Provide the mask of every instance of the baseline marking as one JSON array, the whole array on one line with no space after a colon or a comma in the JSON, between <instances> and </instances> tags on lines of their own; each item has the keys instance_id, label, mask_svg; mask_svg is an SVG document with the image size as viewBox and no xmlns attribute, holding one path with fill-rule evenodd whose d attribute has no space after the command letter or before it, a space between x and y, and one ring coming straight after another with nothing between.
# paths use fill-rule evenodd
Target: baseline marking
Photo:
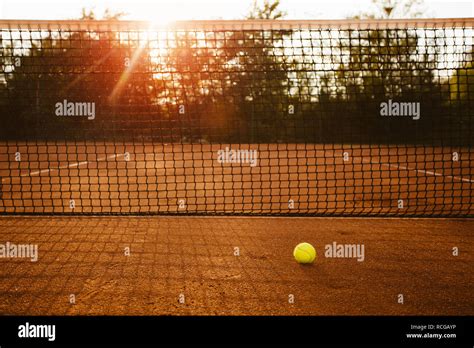
<instances>
[{"instance_id":1,"label":"baseline marking","mask_svg":"<svg viewBox=\"0 0 474 348\"><path fill-rule=\"evenodd\" d=\"M82 162L78 162L70 164L65 166L61 166L57 168L51 168L42 170L20 175L20 177L22 177L33 176L60 170L62 169L66 169L78 167L89 164L89 161L84 161ZM97 159L96 162L104 161L106 160L113 159L126 155L124 154L115 154L110 156ZM10 180L14 178L3 178L2 181L10 179Z\"/></svg>"}]
</instances>

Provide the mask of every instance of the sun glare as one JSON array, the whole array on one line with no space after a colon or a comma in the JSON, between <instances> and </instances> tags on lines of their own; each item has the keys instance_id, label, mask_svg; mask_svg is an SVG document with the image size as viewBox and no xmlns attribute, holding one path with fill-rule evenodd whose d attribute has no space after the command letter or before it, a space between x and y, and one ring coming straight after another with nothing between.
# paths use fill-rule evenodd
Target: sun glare
<instances>
[{"instance_id":1,"label":"sun glare","mask_svg":"<svg viewBox=\"0 0 474 348\"><path fill-rule=\"evenodd\" d=\"M172 2L163 2L157 1L155 7L148 6L147 11L144 13L142 7L140 17L148 21L153 25L163 26L171 23L175 21L195 19L203 16L206 12L202 5L196 4L194 2L188 1L180 3Z\"/></svg>"}]
</instances>

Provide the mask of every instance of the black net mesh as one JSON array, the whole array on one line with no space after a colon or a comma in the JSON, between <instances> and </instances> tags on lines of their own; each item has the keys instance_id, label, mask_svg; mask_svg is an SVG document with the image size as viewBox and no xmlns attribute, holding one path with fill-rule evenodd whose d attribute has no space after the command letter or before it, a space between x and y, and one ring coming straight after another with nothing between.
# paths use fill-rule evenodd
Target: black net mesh
<instances>
[{"instance_id":1,"label":"black net mesh","mask_svg":"<svg viewBox=\"0 0 474 348\"><path fill-rule=\"evenodd\" d=\"M347 216L474 216L473 116L474 94L473 20L446 20L341 22L251 21L185 22L157 29L138 22L0 22L0 214L98 214L121 213L342 215Z\"/></svg>"}]
</instances>

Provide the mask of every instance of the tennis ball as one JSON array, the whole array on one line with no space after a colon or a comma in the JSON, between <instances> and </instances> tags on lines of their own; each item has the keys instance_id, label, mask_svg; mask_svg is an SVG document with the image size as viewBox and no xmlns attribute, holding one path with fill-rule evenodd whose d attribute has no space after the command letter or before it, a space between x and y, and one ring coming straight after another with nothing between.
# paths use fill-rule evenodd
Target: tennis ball
<instances>
[{"instance_id":1,"label":"tennis ball","mask_svg":"<svg viewBox=\"0 0 474 348\"><path fill-rule=\"evenodd\" d=\"M311 263L315 260L316 256L316 251L312 245L308 243L299 243L295 248L293 253L295 260L299 263L304 264Z\"/></svg>"}]
</instances>

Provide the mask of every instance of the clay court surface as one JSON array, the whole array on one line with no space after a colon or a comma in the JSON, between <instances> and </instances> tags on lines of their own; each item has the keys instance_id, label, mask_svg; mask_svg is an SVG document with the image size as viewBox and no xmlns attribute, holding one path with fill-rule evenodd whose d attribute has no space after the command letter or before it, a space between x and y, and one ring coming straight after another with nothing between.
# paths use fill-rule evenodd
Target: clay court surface
<instances>
[{"instance_id":1,"label":"clay court surface","mask_svg":"<svg viewBox=\"0 0 474 348\"><path fill-rule=\"evenodd\" d=\"M8 315L350 315L474 315L473 241L474 220L469 219L282 218L258 217L46 217L0 217L1 242L39 244L39 258L37 262L24 259L0 259L0 313ZM365 260L324 258L324 245L334 243L365 244ZM293 247L300 241L311 242L316 248L319 257L313 265L299 265L292 258ZM404 294L404 304L397 304L398 294ZM459 256L453 256L452 247L459 247ZM70 294L75 294L76 304L70 304ZM130 256L123 255L126 247L130 247ZM240 256L234 256L235 247L239 248ZM294 303L289 303L289 294L294 295ZM186 301L180 303L181 293Z\"/></svg>"},{"instance_id":2,"label":"clay court surface","mask_svg":"<svg viewBox=\"0 0 474 348\"><path fill-rule=\"evenodd\" d=\"M399 146L275 144L237 145L124 143L0 142L0 165L1 187L0 214L13 214L0 217L0 243L38 244L39 260L0 258L0 314L36 315L474 315L473 242L474 214L473 152L470 148ZM216 153L227 146L236 149L258 149L258 164L254 167L240 163L217 163ZM364 244L365 260L324 257L325 245L333 244ZM308 266L297 265L292 256L293 247L303 241L313 244L318 254L317 262ZM188 214L281 214L285 217L193 217ZM80 216L84 214L106 214L111 213L134 214L184 214L180 216ZM379 216L449 216L449 219L383 218ZM349 218L312 217L308 215L345 215ZM45 216L49 214L77 214L73 216ZM400 293L405 297L403 305L397 302ZM459 248L459 256L453 256L453 247ZM14 214L38 214L34 216L18 216ZM454 151L460 156L453 162ZM14 159L18 151L21 161Z\"/></svg>"},{"instance_id":3,"label":"clay court surface","mask_svg":"<svg viewBox=\"0 0 474 348\"><path fill-rule=\"evenodd\" d=\"M221 213L244 214L280 214L366 216L434 216L455 217L474 216L474 174L473 169L474 153L471 148L404 145L265 144L161 144L146 142L11 142L0 143L0 213L114 214ZM245 163L218 163L218 151L227 148L238 150L256 150L258 158L255 166ZM289 207L289 201L294 201L294 207ZM75 207L69 206L72 199ZM401 199L404 206L398 206Z\"/></svg>"}]
</instances>

